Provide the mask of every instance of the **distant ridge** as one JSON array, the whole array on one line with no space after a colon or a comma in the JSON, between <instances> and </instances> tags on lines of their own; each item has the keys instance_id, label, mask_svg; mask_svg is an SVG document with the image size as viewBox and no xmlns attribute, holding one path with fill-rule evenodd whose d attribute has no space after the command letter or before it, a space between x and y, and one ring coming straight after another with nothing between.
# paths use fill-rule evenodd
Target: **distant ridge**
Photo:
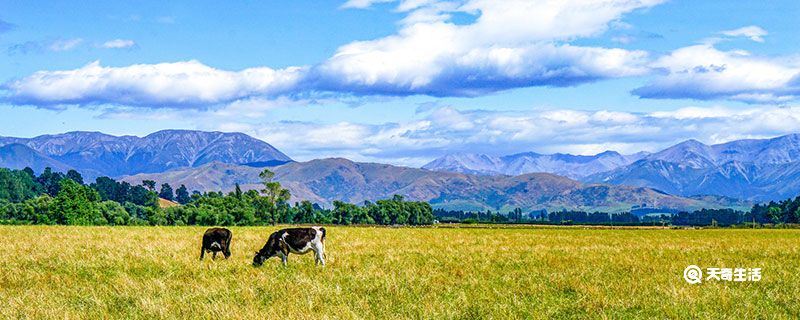
<instances>
[{"instance_id":1,"label":"distant ridge","mask_svg":"<svg viewBox=\"0 0 800 320\"><path fill-rule=\"evenodd\" d=\"M536 172L546 172L565 176L591 183L601 183L654 188L671 194L685 196L712 195L759 201L782 200L800 195L800 134L790 134L769 139L747 139L712 145L707 145L695 140L688 140L652 154L642 152L631 155L622 155L616 152L608 151L592 156L579 156L564 154L543 155L531 152L499 157L476 154L450 154L431 162L422 167L430 170L491 175L503 174L514 175Z\"/></svg>"},{"instance_id":2,"label":"distant ridge","mask_svg":"<svg viewBox=\"0 0 800 320\"><path fill-rule=\"evenodd\" d=\"M541 154L530 152L521 153L498 157L482 154L460 153L450 154L434 160L422 167L431 170L487 175L517 175L538 172L543 172L555 174L577 179L596 173L608 171L634 162L644 157L647 153L641 153L630 155L623 155L614 151L607 151L591 156L564 154L559 153L553 154Z\"/></svg>"},{"instance_id":3,"label":"distant ridge","mask_svg":"<svg viewBox=\"0 0 800 320\"><path fill-rule=\"evenodd\" d=\"M792 134L769 139L756 139L740 140L714 145L706 145L695 140L686 141L650 155L629 165L606 172L598 173L582 179L587 182L597 182L657 188L673 194L688 196L700 194L724 196L757 201L782 200L795 197L800 194L800 135Z\"/></svg>"},{"instance_id":4,"label":"distant ridge","mask_svg":"<svg viewBox=\"0 0 800 320\"><path fill-rule=\"evenodd\" d=\"M582 183L568 178L546 173L537 173L514 176L482 176L457 173L443 172L373 163L360 163L338 158L284 164L270 169L276 173L275 178L291 191L293 197L291 201L309 200L329 207L334 199L355 203L389 198L396 194L402 195L409 199L427 201L435 207L452 209L475 210L508 210L518 207L528 210L546 209L551 210L574 209L616 212L630 210L631 207L644 205L655 208L671 208L683 210L733 206L746 207L750 204L731 200L719 201L715 198L693 199L674 196L647 188ZM162 173L140 174L122 178L131 183L138 183L146 179L174 185L184 184L190 189L205 191L231 191L237 183L244 189L260 189L258 173L263 169L215 162L195 168L180 169Z\"/></svg>"},{"instance_id":5,"label":"distant ridge","mask_svg":"<svg viewBox=\"0 0 800 320\"><path fill-rule=\"evenodd\" d=\"M696 140L688 140L654 153L641 152L627 156L610 150L592 156L561 154L547 155L529 152L500 156L464 153L446 155L412 171L395 169L401 167L373 164L372 170L385 172L379 175L346 174L352 171L334 171L323 181L314 179L286 181L294 184L295 192L322 201L332 198L322 190L329 188L344 189L340 195L347 195L346 191L355 187L337 180L348 176L372 179L376 176L386 179L370 187L377 190L407 192L397 187L410 179L407 175L419 175L442 184L434 187L423 183L432 193L449 188L446 183L464 183L463 179L442 179L451 176L432 173L456 173L469 175L470 186L488 186L481 182L506 181L536 173L547 173L580 181L587 186L594 184L630 186L701 201L724 202L730 199L757 201L782 200L800 195L800 133L768 139L746 139L708 146ZM186 130L162 130L143 137L110 135L98 132L72 132L28 138L0 137L0 167L20 169L28 166L40 173L46 166L61 171L76 169L90 182L99 176L121 177L147 173L168 175L178 171L199 174L194 183L206 190L224 189L230 186L230 180L240 176L243 167L256 170L263 167L298 168L322 168L309 165L314 161L298 164L268 143L241 133L210 132ZM494 186L476 192L452 193L430 199L444 203L462 203L467 206L492 208L502 201L534 207L543 204L530 199L510 201L509 194L515 193ZM213 164L235 165L234 172L224 180L200 181L206 176L190 169L203 167L211 178L216 177ZM593 208L598 201L575 198L562 202L569 205L583 201ZM469 196L507 200L470 202ZM548 195L549 202L557 203L567 195ZM355 192L352 199L372 199L367 196L359 197ZM708 195L716 198L691 198L697 195ZM369 164L357 164L354 168L366 168ZM362 184L361 180L353 180L354 185ZM606 193L596 193L598 197L605 197ZM612 187L609 191L624 190Z\"/></svg>"},{"instance_id":6,"label":"distant ridge","mask_svg":"<svg viewBox=\"0 0 800 320\"><path fill-rule=\"evenodd\" d=\"M270 165L286 163L293 160L269 144L241 133L210 132L186 130L162 130L143 137L127 136L114 136L96 132L83 132L79 131L53 135L46 135L30 138L0 137L0 146L22 145L36 153L36 158L31 158L30 164L38 169L47 163L54 168L73 168L93 176L99 175L118 176L140 173L162 172L180 167L195 167L215 161L236 164L261 164ZM16 156L21 150L8 148L0 150L0 167L18 167L27 163Z\"/></svg>"},{"instance_id":7,"label":"distant ridge","mask_svg":"<svg viewBox=\"0 0 800 320\"><path fill-rule=\"evenodd\" d=\"M0 147L0 161L3 167L13 169L22 169L26 167L30 167L39 173L44 170L44 168L49 167L58 171L65 172L72 167L49 157L20 143L12 143Z\"/></svg>"}]
</instances>

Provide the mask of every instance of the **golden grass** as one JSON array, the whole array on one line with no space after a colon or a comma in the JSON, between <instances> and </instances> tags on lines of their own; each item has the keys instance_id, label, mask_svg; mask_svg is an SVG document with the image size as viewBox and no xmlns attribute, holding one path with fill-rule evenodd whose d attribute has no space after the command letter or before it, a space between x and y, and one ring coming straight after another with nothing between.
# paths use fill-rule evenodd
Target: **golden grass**
<instances>
[{"instance_id":1,"label":"golden grass","mask_svg":"<svg viewBox=\"0 0 800 320\"><path fill-rule=\"evenodd\" d=\"M168 208L180 206L180 204L176 202L162 198L158 198L158 204L160 208Z\"/></svg>"},{"instance_id":2,"label":"golden grass","mask_svg":"<svg viewBox=\"0 0 800 320\"><path fill-rule=\"evenodd\" d=\"M418 319L615 318L800 318L800 230L621 230L566 228L509 228L505 229L328 227L327 249L328 267L315 267L313 257L292 255L286 268L275 257L260 268L251 267L252 256L276 227L233 227L232 259L198 261L202 227L112 227L0 226L4 251L0 281L0 318L29 319L123 318L130 319L182 318L283 319L414 318ZM763 279L759 282L709 282L694 286L683 282L682 271L690 263L705 267L762 267Z\"/></svg>"}]
</instances>

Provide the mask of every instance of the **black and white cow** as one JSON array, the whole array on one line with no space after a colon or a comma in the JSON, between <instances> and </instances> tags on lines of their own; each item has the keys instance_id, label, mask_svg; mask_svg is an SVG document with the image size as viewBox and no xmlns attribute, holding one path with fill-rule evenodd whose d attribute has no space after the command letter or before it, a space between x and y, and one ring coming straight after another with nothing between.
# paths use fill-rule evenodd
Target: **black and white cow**
<instances>
[{"instance_id":1,"label":"black and white cow","mask_svg":"<svg viewBox=\"0 0 800 320\"><path fill-rule=\"evenodd\" d=\"M325 228L321 227L313 227L309 228L295 228L283 229L272 233L263 248L257 253L253 259L253 266L260 266L268 259L274 256L280 257L285 266L287 263L289 253L300 254L305 254L312 250L315 254L315 264L320 264L325 265L324 241L326 234Z\"/></svg>"},{"instance_id":2,"label":"black and white cow","mask_svg":"<svg viewBox=\"0 0 800 320\"><path fill-rule=\"evenodd\" d=\"M212 259L216 259L216 253L222 251L227 260L230 256L230 247L232 236L232 232L225 228L209 228L203 235L200 260L203 260L205 252L208 251L213 252Z\"/></svg>"}]
</instances>

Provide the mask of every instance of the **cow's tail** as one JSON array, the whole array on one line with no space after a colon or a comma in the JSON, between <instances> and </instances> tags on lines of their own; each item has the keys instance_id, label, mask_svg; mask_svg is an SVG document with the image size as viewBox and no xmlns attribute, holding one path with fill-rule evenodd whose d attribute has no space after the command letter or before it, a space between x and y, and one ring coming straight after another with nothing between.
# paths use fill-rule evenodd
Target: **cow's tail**
<instances>
[{"instance_id":1,"label":"cow's tail","mask_svg":"<svg viewBox=\"0 0 800 320\"><path fill-rule=\"evenodd\" d=\"M324 241L326 236L326 229L324 227L320 227L319 229L322 233L321 242L323 242L324 245Z\"/></svg>"}]
</instances>

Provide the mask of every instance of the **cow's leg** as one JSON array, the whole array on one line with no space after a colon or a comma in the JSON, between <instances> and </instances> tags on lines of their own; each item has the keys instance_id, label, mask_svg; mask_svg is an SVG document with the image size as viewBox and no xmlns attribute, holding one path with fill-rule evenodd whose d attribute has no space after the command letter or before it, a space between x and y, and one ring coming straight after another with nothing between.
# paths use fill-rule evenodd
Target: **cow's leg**
<instances>
[{"instance_id":1,"label":"cow's leg","mask_svg":"<svg viewBox=\"0 0 800 320\"><path fill-rule=\"evenodd\" d=\"M213 251L212 258L212 260L216 260L217 251Z\"/></svg>"},{"instance_id":2,"label":"cow's leg","mask_svg":"<svg viewBox=\"0 0 800 320\"><path fill-rule=\"evenodd\" d=\"M204 249L201 245L201 249L200 260L203 260L205 251L205 247Z\"/></svg>"},{"instance_id":3,"label":"cow's leg","mask_svg":"<svg viewBox=\"0 0 800 320\"><path fill-rule=\"evenodd\" d=\"M280 255L281 260L283 265L286 266L288 262L288 255L281 252Z\"/></svg>"},{"instance_id":4,"label":"cow's leg","mask_svg":"<svg viewBox=\"0 0 800 320\"><path fill-rule=\"evenodd\" d=\"M226 261L231 255L230 248L231 243L230 242L230 237L229 237L224 246L224 250L223 253L225 257Z\"/></svg>"},{"instance_id":5,"label":"cow's leg","mask_svg":"<svg viewBox=\"0 0 800 320\"><path fill-rule=\"evenodd\" d=\"M317 260L323 265L321 266L325 266L325 262L324 245L318 243L315 249L316 260Z\"/></svg>"}]
</instances>

